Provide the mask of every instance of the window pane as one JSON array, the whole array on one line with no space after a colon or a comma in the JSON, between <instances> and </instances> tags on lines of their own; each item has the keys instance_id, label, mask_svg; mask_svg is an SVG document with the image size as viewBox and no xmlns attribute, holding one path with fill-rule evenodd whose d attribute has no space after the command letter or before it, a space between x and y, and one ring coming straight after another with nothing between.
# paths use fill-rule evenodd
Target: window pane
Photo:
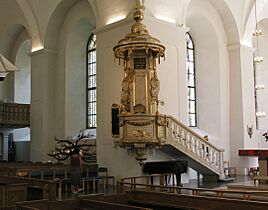
<instances>
[{"instance_id":1,"label":"window pane","mask_svg":"<svg viewBox=\"0 0 268 210\"><path fill-rule=\"evenodd\" d=\"M187 62L186 66L187 64L187 69L188 73L193 74L194 74L194 63L192 62Z\"/></svg>"},{"instance_id":2,"label":"window pane","mask_svg":"<svg viewBox=\"0 0 268 210\"><path fill-rule=\"evenodd\" d=\"M188 90L187 101L189 122L188 121L189 125L190 126L194 127L198 125L196 125L196 100L195 87L196 89L195 82L195 68L194 61L195 63L194 56L194 44L192 38L189 33L186 33L186 39L187 53L186 62L187 78L187 82Z\"/></svg>"},{"instance_id":3,"label":"window pane","mask_svg":"<svg viewBox=\"0 0 268 210\"><path fill-rule=\"evenodd\" d=\"M189 101L189 113L195 113L195 101Z\"/></svg>"},{"instance_id":4,"label":"window pane","mask_svg":"<svg viewBox=\"0 0 268 210\"><path fill-rule=\"evenodd\" d=\"M97 124L96 123L96 113L97 115L96 108L96 99L97 101L96 94L96 35L92 34L90 38L89 37L88 48L88 63L87 67L88 79L88 91L87 96L88 100L87 109L87 126L90 128L95 128Z\"/></svg>"},{"instance_id":5,"label":"window pane","mask_svg":"<svg viewBox=\"0 0 268 210\"><path fill-rule=\"evenodd\" d=\"M193 88L188 88L188 100L195 100L195 89Z\"/></svg>"},{"instance_id":6,"label":"window pane","mask_svg":"<svg viewBox=\"0 0 268 210\"><path fill-rule=\"evenodd\" d=\"M193 52L194 54L193 50L188 50L187 55L187 60L189 61L193 61L194 59Z\"/></svg>"},{"instance_id":7,"label":"window pane","mask_svg":"<svg viewBox=\"0 0 268 210\"><path fill-rule=\"evenodd\" d=\"M193 74L188 74L188 86L195 87L195 83L194 76Z\"/></svg>"},{"instance_id":8,"label":"window pane","mask_svg":"<svg viewBox=\"0 0 268 210\"><path fill-rule=\"evenodd\" d=\"M196 115L194 114L190 114L189 117L189 126L194 127L196 126Z\"/></svg>"}]
</instances>

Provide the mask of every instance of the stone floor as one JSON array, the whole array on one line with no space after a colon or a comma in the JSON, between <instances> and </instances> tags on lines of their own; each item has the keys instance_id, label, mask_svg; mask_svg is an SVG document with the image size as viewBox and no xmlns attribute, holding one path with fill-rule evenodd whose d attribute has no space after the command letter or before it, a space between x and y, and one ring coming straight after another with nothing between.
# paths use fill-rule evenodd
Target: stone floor
<instances>
[{"instance_id":1,"label":"stone floor","mask_svg":"<svg viewBox=\"0 0 268 210\"><path fill-rule=\"evenodd\" d=\"M241 175L237 175L234 179L233 181L227 181L209 182L203 182L201 179L198 183L197 180L192 180L188 183L183 184L184 187L188 187L207 188L227 188L227 185L235 184L248 185L254 185L252 178L253 177L251 177L247 175L245 176Z\"/></svg>"}]
</instances>

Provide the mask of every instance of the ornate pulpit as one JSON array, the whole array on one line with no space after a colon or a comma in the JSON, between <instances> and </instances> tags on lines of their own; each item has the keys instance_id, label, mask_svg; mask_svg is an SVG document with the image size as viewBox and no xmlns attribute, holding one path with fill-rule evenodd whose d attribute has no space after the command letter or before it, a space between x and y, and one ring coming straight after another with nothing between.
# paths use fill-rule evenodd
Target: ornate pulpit
<instances>
[{"instance_id":1,"label":"ornate pulpit","mask_svg":"<svg viewBox=\"0 0 268 210\"><path fill-rule=\"evenodd\" d=\"M160 87L160 82L157 76L157 72L156 65L164 55L165 51L165 47L161 44L159 40L151 36L142 22L144 16L142 11L144 7L141 1L137 1L136 6L136 10L134 14L135 23L131 28L131 32L123 39L119 41L117 46L114 47L114 57L119 60L119 64L123 64L124 72L124 77L122 82L121 101L119 111L119 137L118 144L122 147L130 147L136 151L136 159L142 161L147 159L147 149L150 147L158 147L162 145L166 136L166 129L167 122L166 117L158 113L158 106L160 102L158 98Z\"/></svg>"}]
</instances>

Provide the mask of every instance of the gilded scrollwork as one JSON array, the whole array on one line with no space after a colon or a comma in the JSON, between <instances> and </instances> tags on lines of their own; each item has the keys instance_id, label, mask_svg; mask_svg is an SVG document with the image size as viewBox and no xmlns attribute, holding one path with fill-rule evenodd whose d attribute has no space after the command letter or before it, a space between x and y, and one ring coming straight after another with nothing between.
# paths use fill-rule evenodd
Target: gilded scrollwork
<instances>
[{"instance_id":1,"label":"gilded scrollwork","mask_svg":"<svg viewBox=\"0 0 268 210\"><path fill-rule=\"evenodd\" d=\"M140 122L134 121L135 122L131 121L133 122L129 121L126 121L127 124L137 126L144 126L149 125L155 122L156 121L152 120L150 121L138 121Z\"/></svg>"},{"instance_id":2,"label":"gilded scrollwork","mask_svg":"<svg viewBox=\"0 0 268 210\"><path fill-rule=\"evenodd\" d=\"M144 131L140 130L135 130L137 131L132 131L132 136L135 137L150 137L152 135L151 132Z\"/></svg>"},{"instance_id":3,"label":"gilded scrollwork","mask_svg":"<svg viewBox=\"0 0 268 210\"><path fill-rule=\"evenodd\" d=\"M123 80L122 83L121 101L122 107L124 107L124 111L129 112L131 111L131 92L133 84L133 74L134 74L132 69L127 69L126 71L126 75Z\"/></svg>"},{"instance_id":4,"label":"gilded scrollwork","mask_svg":"<svg viewBox=\"0 0 268 210\"><path fill-rule=\"evenodd\" d=\"M160 82L156 76L154 76L153 78L152 76L150 83L151 86L150 91L152 103L154 101L156 101L158 100L158 96L160 88Z\"/></svg>"},{"instance_id":5,"label":"gilded scrollwork","mask_svg":"<svg viewBox=\"0 0 268 210\"><path fill-rule=\"evenodd\" d=\"M168 122L166 116L158 116L155 121L157 122L155 123L159 126L167 126L168 124Z\"/></svg>"}]
</instances>

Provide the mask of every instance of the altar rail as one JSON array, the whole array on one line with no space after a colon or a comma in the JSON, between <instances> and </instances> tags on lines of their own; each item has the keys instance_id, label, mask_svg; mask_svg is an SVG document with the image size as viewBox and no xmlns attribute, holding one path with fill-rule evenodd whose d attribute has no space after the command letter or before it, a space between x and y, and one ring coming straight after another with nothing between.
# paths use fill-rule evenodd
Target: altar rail
<instances>
[{"instance_id":1,"label":"altar rail","mask_svg":"<svg viewBox=\"0 0 268 210\"><path fill-rule=\"evenodd\" d=\"M0 127L26 127L30 126L30 105L28 104L8 103L6 102L0 102Z\"/></svg>"},{"instance_id":2,"label":"altar rail","mask_svg":"<svg viewBox=\"0 0 268 210\"><path fill-rule=\"evenodd\" d=\"M130 177L124 178L117 182L117 193L125 193L128 191L144 190L147 191L162 192L175 193L198 196L203 195L221 198L233 198L245 200L255 200L268 201L267 194L268 194L268 190L261 190L256 189L252 190L238 189L217 189L199 188L176 186L175 179L175 174L170 173L166 174L157 174L144 176ZM152 179L155 183L150 184ZM167 184L166 180L170 180Z\"/></svg>"},{"instance_id":3,"label":"altar rail","mask_svg":"<svg viewBox=\"0 0 268 210\"><path fill-rule=\"evenodd\" d=\"M193 131L188 127L177 120L171 116L168 116L167 119L168 123L167 130L168 135L166 143L173 146L191 158L197 161L201 164L209 169L218 175L219 175L219 179L225 179L224 170L223 158L224 150L216 147L210 143L205 139Z\"/></svg>"}]
</instances>

